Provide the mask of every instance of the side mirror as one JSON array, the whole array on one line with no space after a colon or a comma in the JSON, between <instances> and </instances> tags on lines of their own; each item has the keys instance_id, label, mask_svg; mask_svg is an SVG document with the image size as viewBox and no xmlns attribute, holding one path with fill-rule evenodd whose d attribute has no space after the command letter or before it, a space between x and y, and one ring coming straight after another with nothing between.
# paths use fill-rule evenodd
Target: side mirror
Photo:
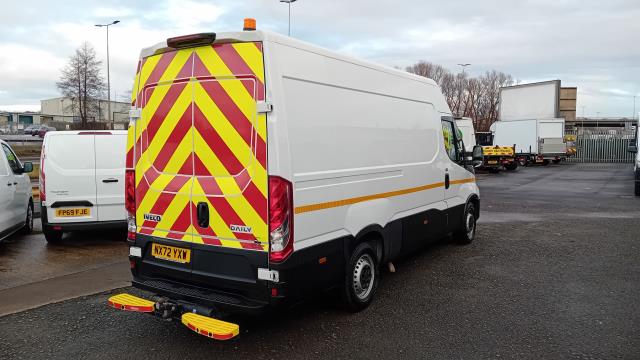
<instances>
[{"instance_id":1,"label":"side mirror","mask_svg":"<svg viewBox=\"0 0 640 360\"><path fill-rule=\"evenodd\" d=\"M628 146L627 151L631 153L636 153L638 152L638 148L637 145L633 144L632 144Z\"/></svg>"},{"instance_id":2,"label":"side mirror","mask_svg":"<svg viewBox=\"0 0 640 360\"><path fill-rule=\"evenodd\" d=\"M22 173L29 173L33 171L33 166L32 162L24 162L22 168Z\"/></svg>"},{"instance_id":3,"label":"side mirror","mask_svg":"<svg viewBox=\"0 0 640 360\"><path fill-rule=\"evenodd\" d=\"M475 145L472 152L472 158L474 167L478 167L482 165L484 159L483 154L482 146L480 145Z\"/></svg>"}]
</instances>

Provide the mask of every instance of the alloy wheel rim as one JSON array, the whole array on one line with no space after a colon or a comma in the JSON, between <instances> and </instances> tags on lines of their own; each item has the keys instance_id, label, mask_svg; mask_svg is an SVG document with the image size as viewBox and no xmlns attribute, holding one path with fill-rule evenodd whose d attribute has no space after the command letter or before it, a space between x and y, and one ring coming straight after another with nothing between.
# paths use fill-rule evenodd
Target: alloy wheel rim
<instances>
[{"instance_id":1,"label":"alloy wheel rim","mask_svg":"<svg viewBox=\"0 0 640 360\"><path fill-rule=\"evenodd\" d=\"M28 207L27 220L27 222L30 230L31 229L33 228L33 210L31 206Z\"/></svg>"}]
</instances>

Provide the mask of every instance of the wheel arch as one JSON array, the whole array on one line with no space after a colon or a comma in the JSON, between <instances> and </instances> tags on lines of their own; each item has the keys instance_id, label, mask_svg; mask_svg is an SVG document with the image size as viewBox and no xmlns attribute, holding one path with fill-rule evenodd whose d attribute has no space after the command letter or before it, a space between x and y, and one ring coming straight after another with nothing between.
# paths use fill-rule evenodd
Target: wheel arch
<instances>
[{"instance_id":1,"label":"wheel arch","mask_svg":"<svg viewBox=\"0 0 640 360\"><path fill-rule=\"evenodd\" d=\"M384 257L385 253L385 243L384 228L378 224L370 224L362 229L354 236L350 238L350 240L345 242L345 258L348 258L357 245L364 242L370 242L375 249L378 262L380 263Z\"/></svg>"}]
</instances>

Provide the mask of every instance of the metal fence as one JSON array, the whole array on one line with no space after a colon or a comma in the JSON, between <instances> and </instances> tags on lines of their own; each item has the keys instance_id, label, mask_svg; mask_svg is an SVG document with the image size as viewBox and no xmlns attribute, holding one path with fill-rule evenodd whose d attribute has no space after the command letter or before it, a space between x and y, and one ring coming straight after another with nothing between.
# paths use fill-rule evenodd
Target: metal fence
<instances>
[{"instance_id":1,"label":"metal fence","mask_svg":"<svg viewBox=\"0 0 640 360\"><path fill-rule=\"evenodd\" d=\"M577 133L568 135L576 135L576 147L577 151L576 155L567 159L568 162L591 163L629 163L633 162L634 154L627 151L628 146L634 143L636 134L634 129L580 129Z\"/></svg>"}]
</instances>

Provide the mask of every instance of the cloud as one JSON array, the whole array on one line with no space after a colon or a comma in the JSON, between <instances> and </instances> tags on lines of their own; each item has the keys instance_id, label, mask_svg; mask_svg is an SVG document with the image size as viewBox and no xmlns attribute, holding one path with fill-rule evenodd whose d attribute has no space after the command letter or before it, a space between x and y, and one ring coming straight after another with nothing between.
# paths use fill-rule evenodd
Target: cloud
<instances>
[{"instance_id":1,"label":"cloud","mask_svg":"<svg viewBox=\"0 0 640 360\"><path fill-rule=\"evenodd\" d=\"M331 49L388 65L403 67L419 60L433 61L459 72L458 62L472 63L466 70L473 76L494 68L509 73L521 81L561 79L566 86L579 86L578 106L587 106L586 114L626 115L631 112L629 96L640 92L640 47L635 46L640 29L640 3L636 0L555 0L513 1L503 0L430 2L422 0L379 0L375 2L360 0L301 0L291 5L293 36ZM100 59L106 59L105 30L93 27L95 23L117 19L123 21L110 29L112 89L119 94L129 90L140 49L172 36L198 32L240 30L243 17L256 17L259 28L287 33L287 6L275 0L213 0L205 2L192 0L126 1L71 0L63 2L33 0L28 2L7 2L0 13L0 49L10 45L12 53L0 52L0 65L7 61L16 71L0 69L1 104L37 104L42 96L56 96L55 82L60 68L79 44L86 40L93 44ZM25 75L31 78L25 82L20 81ZM45 18L37 14L52 14Z\"/></svg>"}]
</instances>

